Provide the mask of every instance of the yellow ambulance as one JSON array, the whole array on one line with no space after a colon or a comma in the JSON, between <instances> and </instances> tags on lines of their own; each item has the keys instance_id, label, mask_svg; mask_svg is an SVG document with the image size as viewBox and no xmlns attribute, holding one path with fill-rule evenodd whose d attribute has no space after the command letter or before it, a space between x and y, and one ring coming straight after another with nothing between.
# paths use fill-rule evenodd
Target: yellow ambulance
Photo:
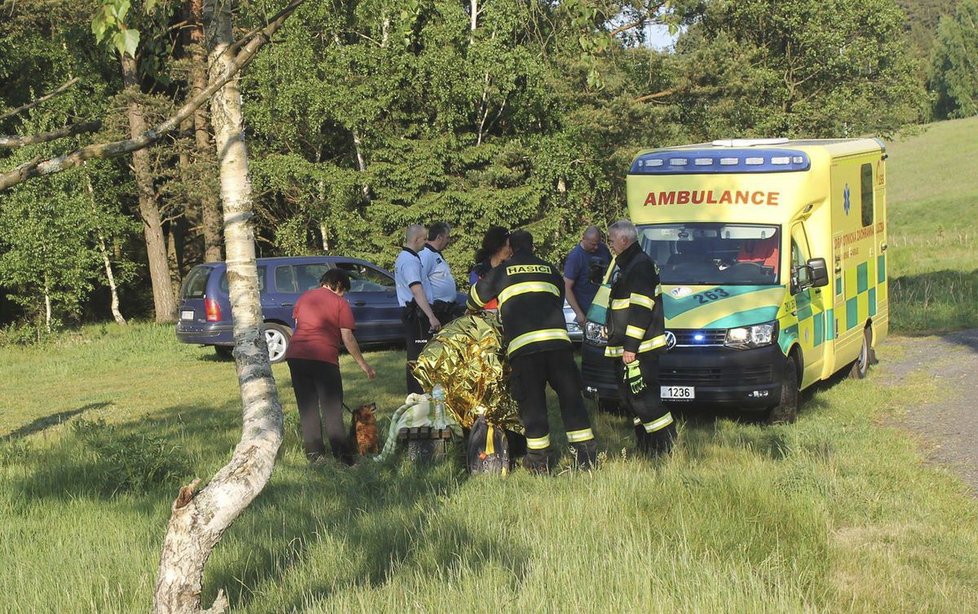
<instances>
[{"instance_id":1,"label":"yellow ambulance","mask_svg":"<svg viewBox=\"0 0 978 614\"><path fill-rule=\"evenodd\" d=\"M659 266L669 350L660 356L658 382L664 403L726 405L739 409L765 411L773 422L795 419L800 391L848 367L853 377L863 377L875 358L874 348L888 331L885 146L877 139L816 140L740 139L644 151L636 155L627 178L627 207L642 247ZM604 357L608 287L616 271L613 263L589 312L582 352L582 373L585 389L606 405L617 403L619 397L610 360Z\"/></svg>"}]
</instances>

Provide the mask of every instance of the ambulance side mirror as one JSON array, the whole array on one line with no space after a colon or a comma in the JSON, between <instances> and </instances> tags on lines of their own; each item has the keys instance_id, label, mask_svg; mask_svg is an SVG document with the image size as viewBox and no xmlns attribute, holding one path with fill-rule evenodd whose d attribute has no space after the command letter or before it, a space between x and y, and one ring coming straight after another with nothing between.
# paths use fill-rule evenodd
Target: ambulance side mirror
<instances>
[{"instance_id":1,"label":"ambulance side mirror","mask_svg":"<svg viewBox=\"0 0 978 614\"><path fill-rule=\"evenodd\" d=\"M811 271L809 279L812 287L824 287L829 285L829 278L827 265L824 258L816 258L808 260L806 267Z\"/></svg>"}]
</instances>

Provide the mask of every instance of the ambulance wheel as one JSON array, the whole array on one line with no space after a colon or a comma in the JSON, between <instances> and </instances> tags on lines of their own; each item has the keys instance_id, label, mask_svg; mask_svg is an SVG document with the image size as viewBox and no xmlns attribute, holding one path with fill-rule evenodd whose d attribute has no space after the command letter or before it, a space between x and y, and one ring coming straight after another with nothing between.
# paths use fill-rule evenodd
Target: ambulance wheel
<instances>
[{"instance_id":1,"label":"ambulance wheel","mask_svg":"<svg viewBox=\"0 0 978 614\"><path fill-rule=\"evenodd\" d=\"M865 378L874 359L872 348L872 335L870 327L865 327L862 344L860 351L856 360L852 365L850 372L850 378L855 379L861 379Z\"/></svg>"},{"instance_id":2,"label":"ambulance wheel","mask_svg":"<svg viewBox=\"0 0 978 614\"><path fill-rule=\"evenodd\" d=\"M780 403L769 411L768 420L769 424L790 423L796 421L800 399L798 364L793 355L789 355L786 360L781 385L781 396Z\"/></svg>"}]
</instances>

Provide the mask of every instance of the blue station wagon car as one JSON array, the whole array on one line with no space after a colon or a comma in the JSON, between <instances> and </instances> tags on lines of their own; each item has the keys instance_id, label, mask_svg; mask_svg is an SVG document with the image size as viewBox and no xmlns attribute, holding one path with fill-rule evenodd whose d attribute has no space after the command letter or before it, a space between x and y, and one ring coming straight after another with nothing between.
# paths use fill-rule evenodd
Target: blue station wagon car
<instances>
[{"instance_id":1,"label":"blue station wagon car","mask_svg":"<svg viewBox=\"0 0 978 614\"><path fill-rule=\"evenodd\" d=\"M258 277L265 334L271 362L283 361L295 326L292 315L295 303L302 293L318 286L320 277L330 268L340 268L351 275L351 288L346 297L352 309L357 324L356 335L361 344L400 342L404 337L400 318L401 310L397 303L393 276L387 271L365 260L335 256L257 258ZM182 285L176 334L180 342L214 346L219 355L229 356L234 343L225 262L198 264L188 273Z\"/></svg>"},{"instance_id":2,"label":"blue station wagon car","mask_svg":"<svg viewBox=\"0 0 978 614\"><path fill-rule=\"evenodd\" d=\"M270 361L275 363L283 361L294 330L293 308L301 293L318 286L320 277L328 268L340 268L351 275L351 289L345 296L351 306L356 322L356 338L363 345L403 342L401 310L397 303L394 280L391 273L365 260L336 256L257 258L258 278L265 337L268 344ZM185 343L213 346L220 356L230 357L234 342L225 262L200 264L191 269L182 284L176 333L178 340ZM583 334L575 321L573 311L565 301L564 315L572 341L580 344ZM457 300L464 305L466 295L459 293Z\"/></svg>"}]
</instances>

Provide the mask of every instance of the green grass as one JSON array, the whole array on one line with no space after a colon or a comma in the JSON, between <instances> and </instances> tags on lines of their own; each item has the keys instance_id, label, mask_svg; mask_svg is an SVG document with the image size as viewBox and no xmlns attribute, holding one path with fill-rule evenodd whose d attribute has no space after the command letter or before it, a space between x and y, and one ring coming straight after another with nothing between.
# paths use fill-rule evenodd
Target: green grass
<instances>
[{"instance_id":1,"label":"green grass","mask_svg":"<svg viewBox=\"0 0 978 614\"><path fill-rule=\"evenodd\" d=\"M887 180L890 232L890 294L893 302L892 325L894 330L909 334L978 327L978 178L975 168L978 157L978 117L930 124L925 131L903 140L888 144Z\"/></svg>"},{"instance_id":2,"label":"green grass","mask_svg":"<svg viewBox=\"0 0 978 614\"><path fill-rule=\"evenodd\" d=\"M269 487L226 534L207 565L205 604L223 587L237 611L474 611L491 608L532 611L967 611L978 605L978 507L955 477L922 463L915 443L899 431L879 425L935 394L933 382L910 378L898 387L881 386L877 378L840 382L815 390L796 425L769 427L722 418L684 420L679 447L667 462L652 463L634 456L625 420L599 415L595 427L607 461L598 471L537 478L518 471L506 479L472 479L450 462L426 469L399 462L309 468L302 457L287 369L274 367L287 417L286 439ZM193 475L208 477L226 460L240 433L240 408L233 364L214 360L212 351L176 344L170 328L139 324L131 329L93 328L54 346L0 349L0 528L0 601L7 611L129 612L148 608L164 528L177 487ZM106 420L105 436L121 442L160 437L186 467L186 474L144 489L116 491L116 470L72 422ZM367 354L381 375L369 385L344 356L348 401L376 400L386 414L402 400L402 352L380 351Z\"/></svg>"},{"instance_id":3,"label":"green grass","mask_svg":"<svg viewBox=\"0 0 978 614\"><path fill-rule=\"evenodd\" d=\"M812 392L796 425L768 427L727 418L683 420L679 445L670 459L654 463L635 457L626 420L597 415L595 427L606 462L594 474L570 471L543 480L518 471L505 480L472 479L451 462L423 469L402 461L307 467L296 432L296 411L286 367L274 367L286 416L286 439L270 485L224 537L207 566L204 603L223 587L240 612L430 611L498 609L536 611L971 611L978 607L978 507L966 487L944 470L923 464L916 442L886 424L939 392L931 381L911 376L888 388L876 379L836 382ZM208 478L226 461L241 432L240 401L233 364L217 360L212 351L176 344L171 327L137 325L124 330L107 324L39 346L0 348L0 598L5 611L124 612L148 609L170 504L178 488L195 476ZM925 132L891 144L888 171L893 329L908 334L978 325L978 209L978 175L973 170L978 138L978 118L933 124ZM403 352L369 352L380 377L369 385L345 356L347 404L375 401L387 416L403 395Z\"/></svg>"}]
</instances>

